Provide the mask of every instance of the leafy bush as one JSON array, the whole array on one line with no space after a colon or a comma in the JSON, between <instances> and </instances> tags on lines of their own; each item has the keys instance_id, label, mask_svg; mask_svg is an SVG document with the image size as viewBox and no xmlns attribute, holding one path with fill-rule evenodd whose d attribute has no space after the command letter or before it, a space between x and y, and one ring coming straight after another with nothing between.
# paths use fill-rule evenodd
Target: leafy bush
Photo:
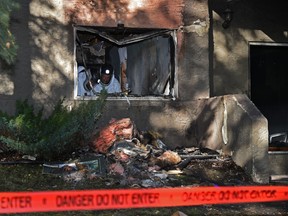
<instances>
[{"instance_id":1,"label":"leafy bush","mask_svg":"<svg viewBox=\"0 0 288 216\"><path fill-rule=\"evenodd\" d=\"M16 150L21 153L35 155L46 160L55 160L69 155L77 149L86 145L90 139L96 126L96 123L102 113L107 95L104 91L103 91L97 100L83 101L77 108L68 111L67 107L63 105L64 99L59 101L55 106L49 117L43 119L43 109L35 113L34 107L28 104L27 100L18 102L16 104L16 112L15 116L9 116L4 113L0 113L0 142L4 143L10 148Z\"/></svg>"},{"instance_id":2,"label":"leafy bush","mask_svg":"<svg viewBox=\"0 0 288 216\"><path fill-rule=\"evenodd\" d=\"M18 45L16 44L14 35L11 33L9 29L10 19L11 12L16 10L20 8L20 4L17 1L13 0L1 0L0 3L0 30L1 28L0 35L0 59L7 63L9 65L13 64L15 62L17 54Z\"/></svg>"}]
</instances>

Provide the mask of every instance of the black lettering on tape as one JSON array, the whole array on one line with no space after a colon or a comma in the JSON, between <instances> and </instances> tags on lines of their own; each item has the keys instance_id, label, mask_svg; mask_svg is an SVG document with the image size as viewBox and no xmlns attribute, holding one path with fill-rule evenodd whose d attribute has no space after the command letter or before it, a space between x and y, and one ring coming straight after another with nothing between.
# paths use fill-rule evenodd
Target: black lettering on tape
<instances>
[{"instance_id":1,"label":"black lettering on tape","mask_svg":"<svg viewBox=\"0 0 288 216\"><path fill-rule=\"evenodd\" d=\"M133 190L129 192L124 190L116 191L109 190L105 191L90 191L75 193L75 191L71 192L60 192L54 195L49 196L45 194L33 196L34 195L28 196L29 193L4 193L0 194L0 213L10 213L15 209L15 213L20 212L29 212L33 211L35 206L35 211L49 209L49 211L58 211L60 207L63 210L76 209L72 207L87 207L87 209L96 208L101 205L101 209L118 208L121 204L121 208L127 208L153 205L154 206L163 206L163 204L160 200L160 194L162 194L162 189L145 190L141 191L137 190ZM225 187L221 188L203 188L203 190L193 188L187 190L179 189L179 192L182 191L182 200L176 199L173 200L173 195L178 197L178 190L174 195L173 190L167 194L167 190L163 190L163 196L169 195L165 200L170 196L171 204L173 201L173 206L190 205L195 205L211 203L224 203L249 201L252 202L257 202L273 200L287 200L288 192L286 187ZM47 199L53 199L56 205L47 205ZM36 204L37 203L42 200L42 205L38 206L32 205L32 197Z\"/></svg>"},{"instance_id":2,"label":"black lettering on tape","mask_svg":"<svg viewBox=\"0 0 288 216\"><path fill-rule=\"evenodd\" d=\"M276 198L276 190L262 190L258 191L256 190L252 190L250 194L250 198L252 199L267 198Z\"/></svg>"},{"instance_id":3,"label":"black lettering on tape","mask_svg":"<svg viewBox=\"0 0 288 216\"><path fill-rule=\"evenodd\" d=\"M267 190L266 193L267 198L276 198L276 190Z\"/></svg>"},{"instance_id":4,"label":"black lettering on tape","mask_svg":"<svg viewBox=\"0 0 288 216\"><path fill-rule=\"evenodd\" d=\"M94 205L93 200L93 195L78 195L62 196L60 195L56 197L56 206L58 207L62 207L79 206L92 206Z\"/></svg>"},{"instance_id":5,"label":"black lettering on tape","mask_svg":"<svg viewBox=\"0 0 288 216\"><path fill-rule=\"evenodd\" d=\"M208 201L217 200L217 193L214 191L207 191L203 192L193 192L195 193L191 192L189 193L185 192L183 193L182 198L184 202L189 201Z\"/></svg>"},{"instance_id":6,"label":"black lettering on tape","mask_svg":"<svg viewBox=\"0 0 288 216\"><path fill-rule=\"evenodd\" d=\"M132 200L132 204L153 204L159 201L159 193L134 193L131 198Z\"/></svg>"},{"instance_id":7,"label":"black lettering on tape","mask_svg":"<svg viewBox=\"0 0 288 216\"><path fill-rule=\"evenodd\" d=\"M205 191L201 192L196 192L194 193L194 197L199 201L208 201L215 200L216 198L216 192L212 191L213 192L209 191Z\"/></svg>"},{"instance_id":8,"label":"black lettering on tape","mask_svg":"<svg viewBox=\"0 0 288 216\"><path fill-rule=\"evenodd\" d=\"M109 194L102 194L104 195L99 194L97 195L96 195L95 199L96 201L96 205L99 206L103 205L108 206L110 202L110 198Z\"/></svg>"},{"instance_id":9,"label":"black lettering on tape","mask_svg":"<svg viewBox=\"0 0 288 216\"><path fill-rule=\"evenodd\" d=\"M128 200L129 194L113 194L112 197L112 205L124 205L128 203Z\"/></svg>"},{"instance_id":10,"label":"black lettering on tape","mask_svg":"<svg viewBox=\"0 0 288 216\"><path fill-rule=\"evenodd\" d=\"M248 196L249 192L248 190L241 190L239 191L234 191L232 194L232 199L241 199L239 200L247 199L247 194Z\"/></svg>"},{"instance_id":11,"label":"black lettering on tape","mask_svg":"<svg viewBox=\"0 0 288 216\"><path fill-rule=\"evenodd\" d=\"M225 200L230 200L230 193L231 195L230 191L226 190L227 191L220 191L219 196L219 200L222 200L220 201Z\"/></svg>"},{"instance_id":12,"label":"black lettering on tape","mask_svg":"<svg viewBox=\"0 0 288 216\"><path fill-rule=\"evenodd\" d=\"M258 191L254 190L252 190L250 194L250 198L252 199L256 199L260 196L259 195Z\"/></svg>"},{"instance_id":13,"label":"black lettering on tape","mask_svg":"<svg viewBox=\"0 0 288 216\"><path fill-rule=\"evenodd\" d=\"M192 200L192 193L190 193L184 192L182 196L182 200L185 202L190 201L188 200Z\"/></svg>"},{"instance_id":14,"label":"black lettering on tape","mask_svg":"<svg viewBox=\"0 0 288 216\"><path fill-rule=\"evenodd\" d=\"M200 192L194 192L196 193L192 193L192 198L193 196L197 199L195 200L200 200L200 196L202 195L199 195L203 193Z\"/></svg>"},{"instance_id":15,"label":"black lettering on tape","mask_svg":"<svg viewBox=\"0 0 288 216\"><path fill-rule=\"evenodd\" d=\"M190 192L183 192L182 197L182 201L185 202L193 201L204 202L209 201L207 202L214 201L220 201L239 200L260 199L273 199L277 198L276 194L277 190L241 190L237 191L237 190L233 191L233 190L224 190L220 191L210 191Z\"/></svg>"},{"instance_id":16,"label":"black lettering on tape","mask_svg":"<svg viewBox=\"0 0 288 216\"><path fill-rule=\"evenodd\" d=\"M15 196L13 197L0 197L0 207L1 209L12 208L30 208L32 207L32 203L31 200L32 200L30 196Z\"/></svg>"}]
</instances>

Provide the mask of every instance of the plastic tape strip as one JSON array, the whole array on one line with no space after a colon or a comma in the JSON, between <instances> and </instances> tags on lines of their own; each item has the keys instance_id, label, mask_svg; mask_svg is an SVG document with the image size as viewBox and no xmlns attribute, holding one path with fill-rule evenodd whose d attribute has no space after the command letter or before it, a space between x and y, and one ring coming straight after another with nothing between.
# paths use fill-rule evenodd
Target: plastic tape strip
<instances>
[{"instance_id":1,"label":"plastic tape strip","mask_svg":"<svg viewBox=\"0 0 288 216\"><path fill-rule=\"evenodd\" d=\"M27 192L0 192L0 213L40 212L59 211L101 210L110 209L141 208L187 206L210 204L225 204L234 203L257 202L266 202L283 201L288 200L288 186L248 186L230 187L225 186L223 187L188 187L166 188L140 189L124 189L102 190L57 191Z\"/></svg>"}]
</instances>

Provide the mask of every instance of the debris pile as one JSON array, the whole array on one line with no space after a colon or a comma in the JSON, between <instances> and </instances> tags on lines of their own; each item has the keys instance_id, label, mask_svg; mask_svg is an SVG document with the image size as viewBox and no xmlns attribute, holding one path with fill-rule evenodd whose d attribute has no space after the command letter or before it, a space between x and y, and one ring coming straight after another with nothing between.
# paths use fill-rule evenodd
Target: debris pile
<instances>
[{"instance_id":1,"label":"debris pile","mask_svg":"<svg viewBox=\"0 0 288 216\"><path fill-rule=\"evenodd\" d=\"M94 137L91 143L91 149L92 153L83 154L79 160L73 162L60 164L44 164L43 172L53 174L64 174L66 180L78 181L86 177L90 178L105 177L107 186L113 185L117 185L133 187L160 187L172 185L175 180L177 175L198 177L202 181L210 182L212 184L220 184L227 176L223 175L221 181L219 172L213 172L217 176L212 178L203 173L203 167L197 171L202 176L197 176L195 164L199 165L204 162L214 170L221 169L221 163L228 162L236 167L231 158L221 156L218 152L207 149L200 149L195 147L170 150L161 140L161 136L156 131L143 131L139 132L130 118L126 118L118 120L113 120ZM247 182L250 181L242 170L238 169L242 176L246 176L242 180ZM231 172L232 165L226 169Z\"/></svg>"}]
</instances>

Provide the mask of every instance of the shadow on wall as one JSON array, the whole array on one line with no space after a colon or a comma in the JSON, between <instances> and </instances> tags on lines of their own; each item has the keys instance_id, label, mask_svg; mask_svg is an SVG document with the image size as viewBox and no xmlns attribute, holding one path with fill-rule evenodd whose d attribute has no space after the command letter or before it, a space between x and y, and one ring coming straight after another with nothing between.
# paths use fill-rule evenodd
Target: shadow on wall
<instances>
[{"instance_id":1,"label":"shadow on wall","mask_svg":"<svg viewBox=\"0 0 288 216\"><path fill-rule=\"evenodd\" d=\"M16 95L23 94L22 90L21 91L20 85L22 82L22 87L23 89L23 83L27 83L27 89L31 92L32 85L31 82L31 73L30 75L31 68L30 63L31 53L31 49L29 45L29 38L30 40L28 26L29 9L29 5L27 1L22 1L18 3L21 5L19 9L12 12L10 19L10 28L11 32L15 37L16 42L19 47L17 53L16 61L15 65L7 66L4 64L1 65L1 78L6 77L2 82L2 78L1 81L0 101L3 102L8 99L9 100L13 99ZM25 67L25 73L18 73L15 71L19 71ZM5 105L0 104L2 108L5 108ZM22 16L28 18L22 20ZM26 93L26 98L30 95Z\"/></svg>"},{"instance_id":2,"label":"shadow on wall","mask_svg":"<svg viewBox=\"0 0 288 216\"><path fill-rule=\"evenodd\" d=\"M288 17L285 6L287 2L284 0L280 0L276 2L256 0L255 1L243 0L232 0L230 6L229 6L233 12L233 19L229 28L225 29L221 26L224 20L224 12L227 7L227 0L219 0L215 1L209 0L209 8L211 16L213 16L213 20L210 27L214 29L210 34L211 39L210 42L210 51L215 53L210 55L210 61L211 67L210 71L213 82L210 96L230 94L244 93L250 96L249 87L250 80L248 60L249 54L248 45L249 41L270 41L281 42L288 41L287 32L287 23L286 21Z\"/></svg>"},{"instance_id":3,"label":"shadow on wall","mask_svg":"<svg viewBox=\"0 0 288 216\"><path fill-rule=\"evenodd\" d=\"M0 95L2 102L3 100L7 105L0 108L12 115L15 109L15 101L27 99L39 108L43 106L46 110L50 110L60 97L68 97L73 94L72 64L68 61L72 59L73 47L68 46L71 34L67 30L67 26L61 19L59 5L54 5L52 1L42 1L25 0L19 1L20 9L12 13L11 22L11 26L12 32L15 36L16 42L19 46L17 58L11 78L11 83L9 87L14 86L14 93L10 95Z\"/></svg>"},{"instance_id":4,"label":"shadow on wall","mask_svg":"<svg viewBox=\"0 0 288 216\"><path fill-rule=\"evenodd\" d=\"M233 13L233 18L231 24L231 28L246 30L261 30L273 40L276 41L282 41L287 40L287 36L282 33L287 30L287 22L288 16L286 8L287 4L287 0L279 0L276 2L272 0L263 1L259 0L229 0L231 1L223 0L209 0L209 8L215 12L223 19L218 21L224 22L225 10L229 7ZM257 36L256 32L254 36Z\"/></svg>"},{"instance_id":5,"label":"shadow on wall","mask_svg":"<svg viewBox=\"0 0 288 216\"><path fill-rule=\"evenodd\" d=\"M61 5L58 5L56 1L30 1L30 9L29 28L31 36L31 47L33 52L31 57L32 79L34 86L32 94L32 98L37 104L44 105L44 107L49 109L49 106L53 106L59 99L65 97L70 98L73 94L73 66L71 62L73 58L73 47L69 46L73 39L73 35L69 34L69 29L71 32L71 27L67 26L61 15L63 13Z\"/></svg>"},{"instance_id":6,"label":"shadow on wall","mask_svg":"<svg viewBox=\"0 0 288 216\"><path fill-rule=\"evenodd\" d=\"M142 1L111 1L101 0L85 1L81 0L73 1L58 1L54 0L48 1L24 0L19 2L21 7L20 10L14 13L12 19L12 27L19 47L18 60L15 66L15 73L11 79L14 86L14 93L9 95L0 95L1 99L9 100L11 104L7 105L6 111L11 113L11 107L14 107L15 100L23 99L27 99L37 106L44 106L44 110L50 111L55 103L61 98L65 97L69 99L73 98L74 84L74 67L73 62L74 58L73 47L74 42L72 24L76 23L89 25L97 23L106 26L117 26L118 23L123 23L127 26L136 27L151 27L151 28L167 26L167 28L179 26L182 21L181 15L181 4L182 0L177 0L172 2L164 0L155 2L151 1L146 8Z\"/></svg>"},{"instance_id":7,"label":"shadow on wall","mask_svg":"<svg viewBox=\"0 0 288 216\"><path fill-rule=\"evenodd\" d=\"M208 99L200 106L200 111L187 130L186 138L190 139L195 135L197 142L197 146L201 148L208 148L214 150L219 150L225 154L231 156L236 163L238 165L244 168L253 178L256 182L269 182L268 145L268 124L267 120L255 106L246 95L227 95Z\"/></svg>"},{"instance_id":8,"label":"shadow on wall","mask_svg":"<svg viewBox=\"0 0 288 216\"><path fill-rule=\"evenodd\" d=\"M198 108L198 112L195 119L191 123L186 132L186 138L190 139L194 136L196 138L197 146L200 147L211 148L209 149L217 150L221 149L222 145L221 128L223 124L223 113L220 112L223 105L221 97L217 98L209 99L202 100L201 104Z\"/></svg>"}]
</instances>

